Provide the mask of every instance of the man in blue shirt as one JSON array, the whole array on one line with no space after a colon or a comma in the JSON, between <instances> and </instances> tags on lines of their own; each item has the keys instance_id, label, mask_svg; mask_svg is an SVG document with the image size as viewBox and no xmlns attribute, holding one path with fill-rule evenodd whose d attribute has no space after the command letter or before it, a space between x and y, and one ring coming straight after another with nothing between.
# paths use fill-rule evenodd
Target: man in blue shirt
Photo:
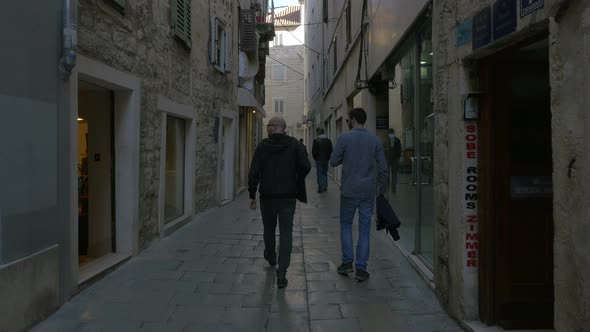
<instances>
[{"instance_id":1,"label":"man in blue shirt","mask_svg":"<svg viewBox=\"0 0 590 332\"><path fill-rule=\"evenodd\" d=\"M385 193L388 174L388 167L386 162L382 145L376 136L372 134L364 127L367 116L365 111L361 108L355 108L348 115L347 123L351 130L338 138L330 160L331 167L342 166L340 212L342 263L338 268L338 273L345 274L353 272L353 263L354 259L353 250L352 224L357 208L359 212L359 235L356 252L356 273L355 278L360 282L368 279L367 265L370 251L370 227L377 191L380 195ZM375 166L377 164L379 182L377 186Z\"/></svg>"}]
</instances>

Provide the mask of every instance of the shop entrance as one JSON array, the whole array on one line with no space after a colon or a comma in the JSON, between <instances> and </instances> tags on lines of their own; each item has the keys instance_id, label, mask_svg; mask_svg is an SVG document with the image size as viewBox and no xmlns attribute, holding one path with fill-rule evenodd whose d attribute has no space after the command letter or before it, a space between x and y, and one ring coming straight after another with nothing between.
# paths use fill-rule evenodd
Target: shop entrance
<instances>
[{"instance_id":1,"label":"shop entrance","mask_svg":"<svg viewBox=\"0 0 590 332\"><path fill-rule=\"evenodd\" d=\"M482 93L481 105L479 166L480 172L480 242L481 246L479 274L480 284L480 314L483 322L492 325L498 325L506 329L533 329L553 327L553 262L552 171L551 127L548 40L544 39L516 47L482 61L479 76Z\"/></svg>"},{"instance_id":2,"label":"shop entrance","mask_svg":"<svg viewBox=\"0 0 590 332\"><path fill-rule=\"evenodd\" d=\"M113 91L79 80L78 109L78 246L79 262L81 270L106 255L116 251L114 183L114 137L113 133L114 97Z\"/></svg>"}]
</instances>

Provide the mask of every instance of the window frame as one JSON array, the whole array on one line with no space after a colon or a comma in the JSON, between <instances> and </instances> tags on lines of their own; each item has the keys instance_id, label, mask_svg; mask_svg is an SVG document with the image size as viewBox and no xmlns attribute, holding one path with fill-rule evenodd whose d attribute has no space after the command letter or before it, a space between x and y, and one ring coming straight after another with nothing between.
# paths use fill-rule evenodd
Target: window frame
<instances>
[{"instance_id":1,"label":"window frame","mask_svg":"<svg viewBox=\"0 0 590 332\"><path fill-rule=\"evenodd\" d=\"M210 62L220 73L227 73L231 71L232 61L231 57L233 56L232 47L231 31L229 30L229 26L222 20L218 17L212 16L211 19L210 53Z\"/></svg>"},{"instance_id":2,"label":"window frame","mask_svg":"<svg viewBox=\"0 0 590 332\"><path fill-rule=\"evenodd\" d=\"M286 112L286 101L284 97L276 97L272 99L273 101L273 113L284 115ZM277 102L280 102L281 107L281 111L280 112L276 110Z\"/></svg>"},{"instance_id":3,"label":"window frame","mask_svg":"<svg viewBox=\"0 0 590 332\"><path fill-rule=\"evenodd\" d=\"M271 65L271 80L275 82L286 82L287 80L286 66L282 64L278 63L274 63L272 64ZM275 78L275 66L278 67L282 67L282 79L279 79Z\"/></svg>"},{"instance_id":4,"label":"window frame","mask_svg":"<svg viewBox=\"0 0 590 332\"><path fill-rule=\"evenodd\" d=\"M176 226L192 217L194 213L194 207L195 161L194 152L196 148L196 112L193 107L177 103L163 96L158 96L158 110L162 113L161 124L160 168L159 193L158 204L159 208L158 215L158 221L160 236L164 236L167 230ZM165 199L166 151L167 147L166 136L166 129L168 116L179 118L185 120L184 153L184 198L183 196L184 207L182 215L168 222L165 219Z\"/></svg>"}]
</instances>

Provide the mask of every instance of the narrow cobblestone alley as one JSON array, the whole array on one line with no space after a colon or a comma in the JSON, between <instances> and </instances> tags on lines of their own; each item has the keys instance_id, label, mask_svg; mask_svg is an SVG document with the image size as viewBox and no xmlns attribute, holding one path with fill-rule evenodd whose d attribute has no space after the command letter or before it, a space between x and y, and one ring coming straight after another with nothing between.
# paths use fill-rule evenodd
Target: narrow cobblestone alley
<instances>
[{"instance_id":1,"label":"narrow cobblestone alley","mask_svg":"<svg viewBox=\"0 0 590 332\"><path fill-rule=\"evenodd\" d=\"M289 284L285 290L277 290L274 271L263 258L262 225L259 211L249 211L247 195L243 194L231 203L201 216L172 235L156 243L120 268L74 297L47 320L35 327L33 331L264 331L272 332L303 331L360 331L367 332L390 331L402 332L407 331L461 331L458 325L444 312L432 292L409 264L385 233L372 231L372 249L369 264L370 280L359 284L351 277L338 276L336 269L340 262L338 208L338 191L333 183L326 194L316 194L312 176L308 184L310 205L299 204L295 219L292 261L288 274Z\"/></svg>"}]
</instances>

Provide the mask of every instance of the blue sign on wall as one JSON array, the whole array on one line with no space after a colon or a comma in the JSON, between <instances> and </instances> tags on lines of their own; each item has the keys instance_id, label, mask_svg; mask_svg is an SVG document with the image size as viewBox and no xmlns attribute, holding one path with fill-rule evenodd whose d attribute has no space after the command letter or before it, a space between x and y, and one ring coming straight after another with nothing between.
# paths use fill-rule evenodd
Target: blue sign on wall
<instances>
[{"instance_id":1,"label":"blue sign on wall","mask_svg":"<svg viewBox=\"0 0 590 332\"><path fill-rule=\"evenodd\" d=\"M482 10L473 17L473 37L472 49L477 49L486 45L491 42L492 34L492 13L490 7L486 7L486 8Z\"/></svg>"},{"instance_id":2,"label":"blue sign on wall","mask_svg":"<svg viewBox=\"0 0 590 332\"><path fill-rule=\"evenodd\" d=\"M521 0L521 12L520 16L523 17L531 13L544 6L544 0Z\"/></svg>"},{"instance_id":3,"label":"blue sign on wall","mask_svg":"<svg viewBox=\"0 0 590 332\"><path fill-rule=\"evenodd\" d=\"M456 27L456 46L461 46L466 44L472 40L472 35L473 19L469 18L464 21L460 23Z\"/></svg>"},{"instance_id":4,"label":"blue sign on wall","mask_svg":"<svg viewBox=\"0 0 590 332\"><path fill-rule=\"evenodd\" d=\"M517 26L517 14L516 16L517 7L516 0L497 0L493 5L493 39L496 40L510 33L515 31Z\"/></svg>"}]
</instances>

